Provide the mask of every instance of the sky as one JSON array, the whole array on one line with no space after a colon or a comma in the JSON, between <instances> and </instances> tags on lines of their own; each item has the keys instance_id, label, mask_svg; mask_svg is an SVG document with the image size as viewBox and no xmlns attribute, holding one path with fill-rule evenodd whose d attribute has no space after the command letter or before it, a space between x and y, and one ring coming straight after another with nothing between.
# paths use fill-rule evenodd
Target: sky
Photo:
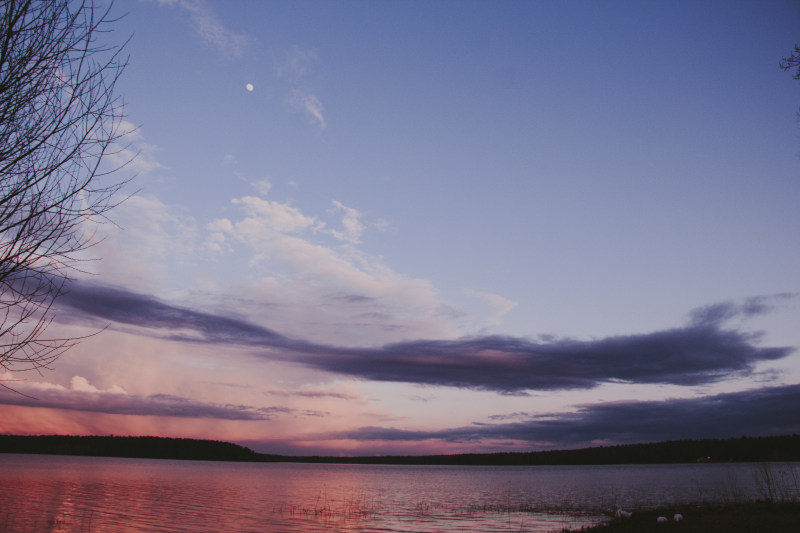
<instances>
[{"instance_id":1,"label":"sky","mask_svg":"<svg viewBox=\"0 0 800 533\"><path fill-rule=\"evenodd\" d=\"M115 179L134 176L109 222L86 224L99 237L56 308L50 335L89 336L40 373L13 368L2 370L0 434L151 435L232 441L264 453L354 455L522 451L697 438L800 434L800 83L777 66L800 40L800 4L793 1L445 1L291 1L117 0L111 13L122 16L101 39L126 45L130 63L116 89L125 101L127 137L114 158L136 157Z\"/></svg>"}]
</instances>

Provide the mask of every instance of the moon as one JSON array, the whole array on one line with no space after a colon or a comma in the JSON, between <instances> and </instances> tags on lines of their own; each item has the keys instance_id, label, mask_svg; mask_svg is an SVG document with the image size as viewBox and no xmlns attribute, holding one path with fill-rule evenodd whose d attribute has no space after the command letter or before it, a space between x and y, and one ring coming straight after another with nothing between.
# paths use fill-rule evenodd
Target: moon
<instances>
[{"instance_id":1,"label":"moon","mask_svg":"<svg viewBox=\"0 0 800 533\"><path fill-rule=\"evenodd\" d=\"M245 87L248 92L252 92L254 89L254 85L250 83L247 83L245 86Z\"/></svg>"}]
</instances>

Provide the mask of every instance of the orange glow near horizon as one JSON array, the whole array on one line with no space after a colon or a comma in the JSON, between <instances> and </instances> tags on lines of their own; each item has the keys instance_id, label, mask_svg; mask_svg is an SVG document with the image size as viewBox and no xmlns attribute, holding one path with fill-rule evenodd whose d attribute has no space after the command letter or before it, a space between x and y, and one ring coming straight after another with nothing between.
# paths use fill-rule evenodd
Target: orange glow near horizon
<instances>
[{"instance_id":1,"label":"orange glow near horizon","mask_svg":"<svg viewBox=\"0 0 800 533\"><path fill-rule=\"evenodd\" d=\"M351 439L308 439L301 436L285 437L276 435L270 439L263 439L264 429L256 422L125 415L114 415L55 409L7 406L0 424L0 433L23 435L65 435L80 436L91 435L152 436L214 440L239 443L262 453L275 453L283 455L321 455L341 456L364 455L429 455L469 453L487 453L503 451L528 451L531 447L524 442L494 441L449 442L441 439L430 439L419 441L393 441L381 440L359 441Z\"/></svg>"}]
</instances>

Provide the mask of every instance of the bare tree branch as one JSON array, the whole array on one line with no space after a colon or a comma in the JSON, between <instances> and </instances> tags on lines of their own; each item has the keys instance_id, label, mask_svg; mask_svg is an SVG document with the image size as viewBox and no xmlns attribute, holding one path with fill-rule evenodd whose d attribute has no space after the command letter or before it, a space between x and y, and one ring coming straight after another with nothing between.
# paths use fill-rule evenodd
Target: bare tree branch
<instances>
[{"instance_id":1,"label":"bare tree branch","mask_svg":"<svg viewBox=\"0 0 800 533\"><path fill-rule=\"evenodd\" d=\"M123 101L113 91L128 61L122 54L125 45L109 46L100 43L101 34L109 31L111 5L99 10L92 1L54 0L1 0L0 5L0 366L8 370L36 370L47 367L80 339L47 337L46 331L52 320L54 302L64 291L68 278L79 268L79 254L94 243L94 234L86 230L86 221L104 219L107 212L116 205L116 194L127 181L113 180L115 169L102 164L122 137Z\"/></svg>"},{"instance_id":2,"label":"bare tree branch","mask_svg":"<svg viewBox=\"0 0 800 533\"><path fill-rule=\"evenodd\" d=\"M800 80L800 45L796 44L792 53L789 57L783 58L779 65L780 68L785 71L789 71L796 68L796 72L793 74L793 78Z\"/></svg>"}]
</instances>

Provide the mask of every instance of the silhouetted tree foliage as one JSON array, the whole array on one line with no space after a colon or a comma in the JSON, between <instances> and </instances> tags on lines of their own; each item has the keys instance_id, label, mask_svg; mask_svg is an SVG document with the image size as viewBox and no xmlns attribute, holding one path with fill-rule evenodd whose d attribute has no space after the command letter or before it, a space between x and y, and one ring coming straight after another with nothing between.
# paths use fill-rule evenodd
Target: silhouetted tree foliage
<instances>
[{"instance_id":1,"label":"silhouetted tree foliage","mask_svg":"<svg viewBox=\"0 0 800 533\"><path fill-rule=\"evenodd\" d=\"M793 74L793 78L800 81L800 45L796 44L792 53L787 57L782 58L782 60L779 64L780 68L785 71L789 71L796 70ZM798 117L800 117L800 109L798 109Z\"/></svg>"},{"instance_id":2,"label":"silhouetted tree foliage","mask_svg":"<svg viewBox=\"0 0 800 533\"><path fill-rule=\"evenodd\" d=\"M783 58L779 64L780 68L786 71L790 71L796 68L796 72L793 74L793 78L800 80L800 45L795 44L793 52L787 57Z\"/></svg>"},{"instance_id":3,"label":"silhouetted tree foliage","mask_svg":"<svg viewBox=\"0 0 800 533\"><path fill-rule=\"evenodd\" d=\"M570 450L561 450L483 454L466 454L419 456L338 457L291 457L291 461L372 464L462 465L516 466L559 465L653 464L704 462L734 462L795 461L800 460L800 435L770 437L746 437L727 439L682 440L651 443L595 447Z\"/></svg>"},{"instance_id":4,"label":"silhouetted tree foliage","mask_svg":"<svg viewBox=\"0 0 800 533\"><path fill-rule=\"evenodd\" d=\"M101 11L90 1L52 0L1 0L0 5L0 367L10 370L27 370L46 367L77 339L49 338L44 334L51 322L53 301L63 292L69 275L79 268L79 254L95 241L85 222L103 220L123 182L107 179L119 166L105 164L121 137L122 101L114 93L115 85L128 61L120 55L124 46L104 46L98 40L110 28L109 3Z\"/></svg>"},{"instance_id":5,"label":"silhouetted tree foliage","mask_svg":"<svg viewBox=\"0 0 800 533\"><path fill-rule=\"evenodd\" d=\"M149 436L137 437L103 436L19 436L7 435L0 437L0 452L5 453L45 454L62 455L119 457L161 459L207 460L234 461L258 461L258 454L249 449L232 443L207 440L167 438Z\"/></svg>"},{"instance_id":6,"label":"silhouetted tree foliage","mask_svg":"<svg viewBox=\"0 0 800 533\"><path fill-rule=\"evenodd\" d=\"M79 436L26 436L0 435L0 453L45 454L232 461L366 464L523 466L546 465L654 464L704 462L747 462L800 461L800 435L668 441L652 443L595 447L579 449L508 453L411 456L327 457L321 456L288 456L261 454L232 443L204 440L151 437Z\"/></svg>"}]
</instances>

